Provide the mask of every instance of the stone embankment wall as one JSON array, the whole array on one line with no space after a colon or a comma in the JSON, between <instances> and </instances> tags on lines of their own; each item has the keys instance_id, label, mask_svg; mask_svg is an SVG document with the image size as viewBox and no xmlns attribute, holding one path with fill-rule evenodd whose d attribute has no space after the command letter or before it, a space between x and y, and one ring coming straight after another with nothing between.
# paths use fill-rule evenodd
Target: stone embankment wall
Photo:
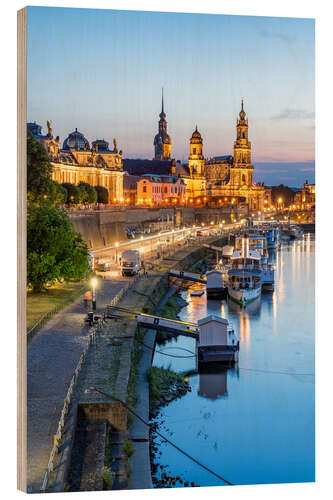
<instances>
[{"instance_id":1,"label":"stone embankment wall","mask_svg":"<svg viewBox=\"0 0 333 500\"><path fill-rule=\"evenodd\" d=\"M173 220L176 225L209 224L213 222L216 224L222 221L229 222L232 216L238 219L247 216L247 207L195 208L188 207L180 208L158 208L154 209L142 208L123 210L108 210L85 213L71 213L70 217L75 230L80 233L90 249L95 249L112 245L116 242L120 242L126 240L126 227L149 227L149 224L158 221L169 221L170 226Z\"/></svg>"}]
</instances>

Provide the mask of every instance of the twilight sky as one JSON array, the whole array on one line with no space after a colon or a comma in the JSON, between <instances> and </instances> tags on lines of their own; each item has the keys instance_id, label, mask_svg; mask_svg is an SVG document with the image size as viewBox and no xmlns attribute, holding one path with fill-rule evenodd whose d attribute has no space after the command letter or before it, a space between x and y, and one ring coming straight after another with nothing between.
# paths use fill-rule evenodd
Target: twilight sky
<instances>
[{"instance_id":1,"label":"twilight sky","mask_svg":"<svg viewBox=\"0 0 333 500\"><path fill-rule=\"evenodd\" d=\"M104 10L36 7L28 7L28 121L40 122L46 134L46 119L51 120L54 133L64 140L76 127L91 141L101 137L111 142L115 136L125 158L152 158L154 137L161 107L161 86L164 90L168 129L172 142L172 156L185 162L189 151L189 139L197 123L203 138L205 157L232 154L236 120L242 97L249 120L249 137L252 143L252 162L255 167L255 180L263 180L267 184L285 183L291 186L303 185L305 179L314 182L314 79L314 20L302 19Z\"/></svg>"}]
</instances>

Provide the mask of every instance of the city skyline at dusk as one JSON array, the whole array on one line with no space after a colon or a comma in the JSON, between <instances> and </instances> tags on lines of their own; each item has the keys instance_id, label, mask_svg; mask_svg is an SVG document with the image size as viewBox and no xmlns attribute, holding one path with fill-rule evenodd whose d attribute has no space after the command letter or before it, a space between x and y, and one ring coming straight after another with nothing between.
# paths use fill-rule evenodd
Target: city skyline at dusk
<instances>
[{"instance_id":1,"label":"city skyline at dusk","mask_svg":"<svg viewBox=\"0 0 333 500\"><path fill-rule=\"evenodd\" d=\"M63 141L76 127L91 141L101 137L111 142L114 136L125 158L153 158L153 142L161 109L161 87L164 87L166 120L172 141L172 157L183 162L187 160L191 135L197 123L203 139L203 152L205 157L233 154L236 121L242 97L249 122L249 138L252 143L252 162L255 167L255 180L262 180L267 184L283 183L299 187L306 179L314 180L314 20L300 19L145 12L28 7L28 121L35 121L45 127L46 119L51 120L54 132Z\"/></svg>"}]
</instances>

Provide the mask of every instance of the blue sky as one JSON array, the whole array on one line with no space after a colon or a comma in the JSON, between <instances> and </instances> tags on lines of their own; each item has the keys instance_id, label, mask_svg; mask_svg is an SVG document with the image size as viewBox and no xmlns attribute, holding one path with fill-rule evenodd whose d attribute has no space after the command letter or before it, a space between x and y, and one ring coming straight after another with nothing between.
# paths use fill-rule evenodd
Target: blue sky
<instances>
[{"instance_id":1,"label":"blue sky","mask_svg":"<svg viewBox=\"0 0 333 500\"><path fill-rule=\"evenodd\" d=\"M154 137L161 105L161 89L163 85L169 133L172 139L172 156L185 162L188 155L190 137L197 123L204 140L204 155L208 157L232 153L236 120L242 97L249 120L249 137L252 143L252 160L255 167L255 178L269 184L282 182L294 186L300 185L307 179L314 181L314 20L302 19L103 10L28 7L28 121L36 121L45 127L46 119L51 120L54 133L63 140L76 127L91 141L99 137L111 141L115 136L125 158L152 158Z\"/></svg>"}]
</instances>

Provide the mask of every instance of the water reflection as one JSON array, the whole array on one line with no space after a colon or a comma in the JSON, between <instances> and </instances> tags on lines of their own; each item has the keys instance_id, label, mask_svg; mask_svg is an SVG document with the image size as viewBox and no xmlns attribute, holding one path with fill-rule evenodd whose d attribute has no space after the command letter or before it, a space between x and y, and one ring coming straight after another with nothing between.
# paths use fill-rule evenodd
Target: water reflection
<instances>
[{"instance_id":1,"label":"water reflection","mask_svg":"<svg viewBox=\"0 0 333 500\"><path fill-rule=\"evenodd\" d=\"M275 291L272 295L263 294L258 304L253 303L242 309L232 301L207 301L206 296L193 299L184 291L183 296L190 303L181 311L180 318L186 321L195 321L209 314L221 315L231 321L240 338L240 359L237 369L218 369L214 372L203 372L189 377L192 391L161 410L161 417L165 422L164 432L190 453L235 484L301 482L314 480L314 377L302 376L314 372L314 275L315 243L311 236L305 235L304 239L281 246L271 258L275 262L276 274ZM169 464L169 473L176 475L181 471L188 481L194 481L202 486L222 484L206 472L187 460L165 443L159 443L160 464ZM166 359L155 355L154 364L170 365L175 371L193 370L194 360ZM180 337L167 345L195 349L195 340Z\"/></svg>"},{"instance_id":2,"label":"water reflection","mask_svg":"<svg viewBox=\"0 0 333 500\"><path fill-rule=\"evenodd\" d=\"M222 396L227 396L227 375L228 369L226 368L216 367L210 366L212 367L200 368L199 377L199 385L198 394L203 397L211 399L216 399Z\"/></svg>"}]
</instances>

